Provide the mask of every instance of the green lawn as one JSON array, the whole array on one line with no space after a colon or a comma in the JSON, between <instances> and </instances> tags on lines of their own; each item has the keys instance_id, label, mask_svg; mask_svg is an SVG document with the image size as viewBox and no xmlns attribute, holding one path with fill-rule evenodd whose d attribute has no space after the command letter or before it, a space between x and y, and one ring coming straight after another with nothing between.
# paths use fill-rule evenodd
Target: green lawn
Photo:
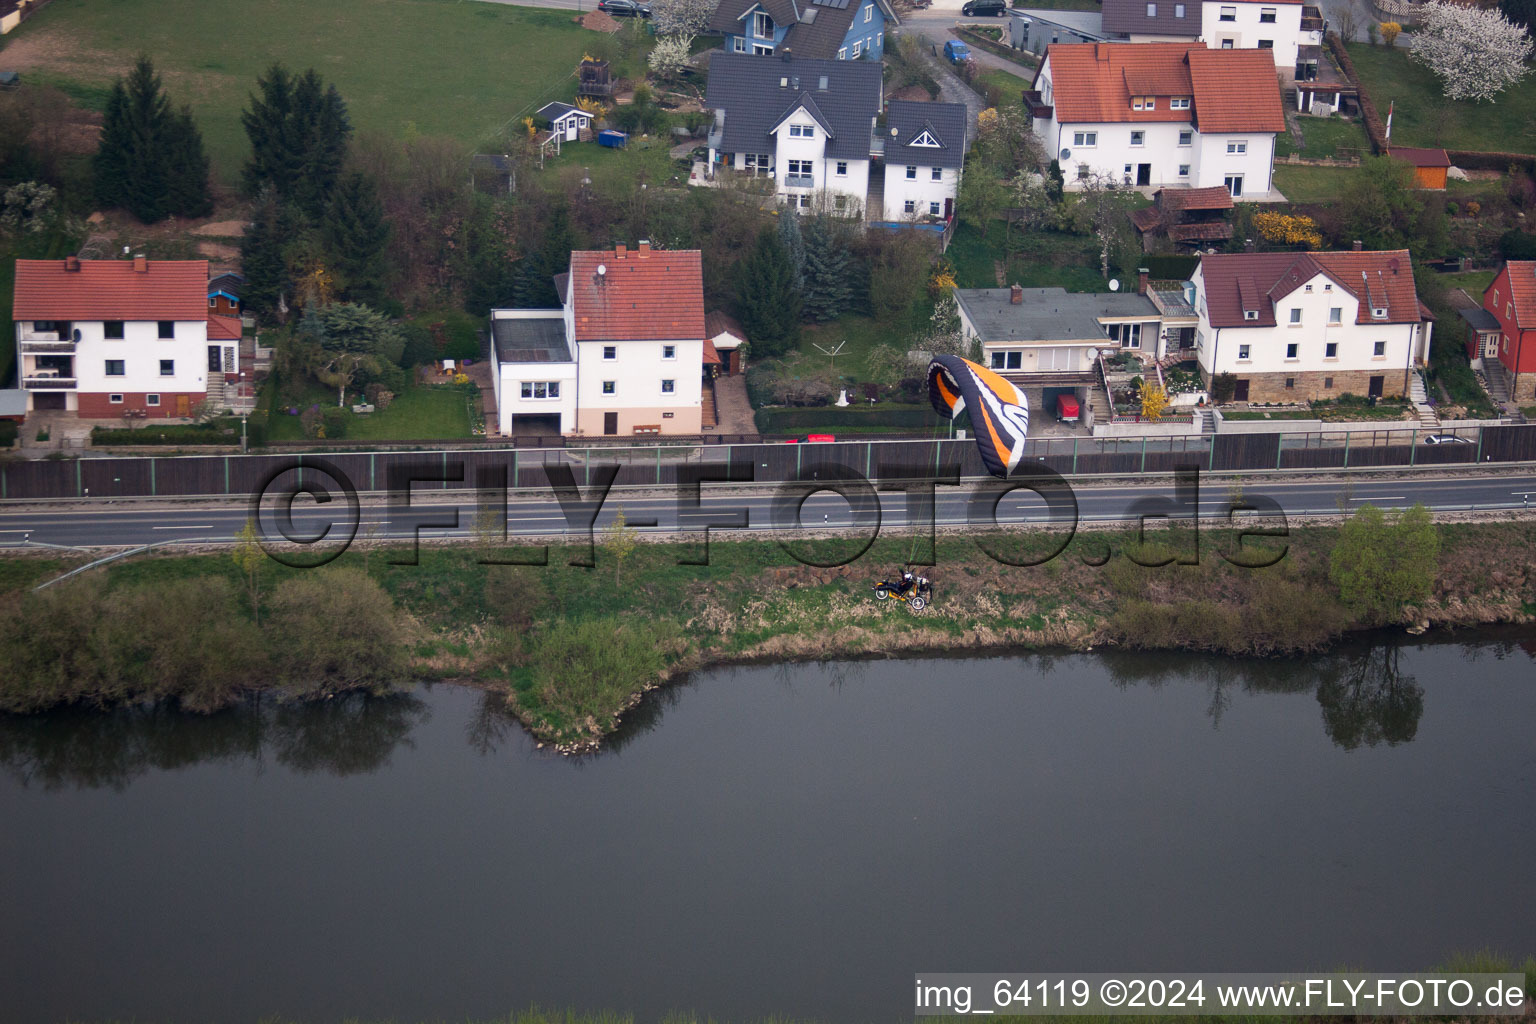
<instances>
[{"instance_id":1,"label":"green lawn","mask_svg":"<svg viewBox=\"0 0 1536 1024\"><path fill-rule=\"evenodd\" d=\"M399 395L386 409L367 415L349 415L346 436L339 443L351 440L383 441L400 440L443 440L466 439L472 436L468 405L465 393L455 388L416 386ZM269 440L305 440L300 417L279 411L270 417ZM335 395L327 389L316 388L307 397L309 402L327 406L335 403ZM307 403L296 406L302 410Z\"/></svg>"},{"instance_id":2,"label":"green lawn","mask_svg":"<svg viewBox=\"0 0 1536 1024\"><path fill-rule=\"evenodd\" d=\"M1030 82L1019 75L1000 69L987 67L978 73L973 84L977 91L986 96L991 88L997 88L1005 99L1016 104L1022 102L1021 97L1022 92L1030 88Z\"/></svg>"},{"instance_id":3,"label":"green lawn","mask_svg":"<svg viewBox=\"0 0 1536 1024\"><path fill-rule=\"evenodd\" d=\"M591 141L564 145L560 156L547 159L545 166L545 174L559 174L563 168L580 168L591 178L593 190L600 194L615 196L632 194L637 183L646 182L650 188L671 184L674 177L679 179L677 184L686 186L688 167L672 160L669 153L674 140L664 134L650 137L631 136L628 147L608 148Z\"/></svg>"},{"instance_id":4,"label":"green lawn","mask_svg":"<svg viewBox=\"0 0 1536 1024\"><path fill-rule=\"evenodd\" d=\"M1299 154L1308 158L1332 158L1338 156L1338 149L1368 150L1368 140L1365 134L1363 124L1354 120L1332 117L1313 117L1303 116L1298 120L1305 140ZM1276 158L1284 158L1297 150L1289 132L1278 135L1276 141Z\"/></svg>"},{"instance_id":5,"label":"green lawn","mask_svg":"<svg viewBox=\"0 0 1536 1024\"><path fill-rule=\"evenodd\" d=\"M1098 270L1096 247L1090 238L1051 232L1037 232L1026 235L1015 229L1011 246L1005 224L1000 220L993 223L985 237L970 225L962 223L957 229L947 254L954 264L958 286L965 288L997 287L995 263L1006 258L1005 283L1017 283L1027 287L1062 287L1069 291L1102 291L1108 286ZM1008 257L1010 249L1015 255Z\"/></svg>"},{"instance_id":6,"label":"green lawn","mask_svg":"<svg viewBox=\"0 0 1536 1024\"><path fill-rule=\"evenodd\" d=\"M1274 167L1274 185L1290 202L1326 202L1336 199L1354 172L1355 168L1316 167L1276 163Z\"/></svg>"},{"instance_id":7,"label":"green lawn","mask_svg":"<svg viewBox=\"0 0 1536 1024\"><path fill-rule=\"evenodd\" d=\"M1439 279L1443 282L1448 289L1460 288L1465 290L1469 296L1480 302L1484 293L1491 284L1497 272L1493 270L1485 270L1441 275Z\"/></svg>"},{"instance_id":8,"label":"green lawn","mask_svg":"<svg viewBox=\"0 0 1536 1024\"><path fill-rule=\"evenodd\" d=\"M572 12L448 0L262 0L250 3L214 3L207 0L72 0L47 6L6 39L4 66L22 71L29 80L59 84L83 101L101 103L106 86L142 52L152 56L175 103L190 102L205 136L217 177L232 182L245 156L246 141L238 118L259 73L276 60L298 71L313 66L342 92L357 131L399 138L415 134L452 136L473 148L547 101L574 96L574 70L584 51L618 48L604 36L575 26ZM637 43L626 60L637 65L644 47Z\"/></svg>"},{"instance_id":9,"label":"green lawn","mask_svg":"<svg viewBox=\"0 0 1536 1024\"><path fill-rule=\"evenodd\" d=\"M1455 102L1445 99L1437 78L1422 65L1410 60L1405 50L1389 50L1364 44L1351 44L1348 49L1364 89L1368 92L1384 118L1390 104L1394 102L1393 141L1401 145L1502 152L1536 152L1530 125L1536 116L1536 90L1528 81L1511 88L1491 103Z\"/></svg>"}]
</instances>

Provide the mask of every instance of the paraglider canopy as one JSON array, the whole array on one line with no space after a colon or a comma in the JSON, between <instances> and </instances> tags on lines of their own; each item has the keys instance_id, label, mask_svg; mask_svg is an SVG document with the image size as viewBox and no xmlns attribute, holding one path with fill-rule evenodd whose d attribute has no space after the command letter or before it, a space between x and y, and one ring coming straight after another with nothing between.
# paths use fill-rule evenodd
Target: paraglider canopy
<instances>
[{"instance_id":1,"label":"paraglider canopy","mask_svg":"<svg viewBox=\"0 0 1536 1024\"><path fill-rule=\"evenodd\" d=\"M993 371L958 356L941 355L933 357L928 370L929 398L936 412L952 421L969 410L979 452L989 473L1004 479L1021 461L1028 427L1028 406L1023 390Z\"/></svg>"}]
</instances>

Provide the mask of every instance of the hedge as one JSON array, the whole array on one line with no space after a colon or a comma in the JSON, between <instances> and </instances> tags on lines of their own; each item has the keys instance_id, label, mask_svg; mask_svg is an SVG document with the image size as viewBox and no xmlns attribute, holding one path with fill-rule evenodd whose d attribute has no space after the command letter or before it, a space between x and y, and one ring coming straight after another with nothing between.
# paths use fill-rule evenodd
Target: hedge
<instances>
[{"instance_id":1,"label":"hedge","mask_svg":"<svg viewBox=\"0 0 1536 1024\"><path fill-rule=\"evenodd\" d=\"M1195 256L1173 254L1141 255L1137 266L1148 268L1150 280L1172 280L1183 281L1189 279L1199 263L1199 257Z\"/></svg>"},{"instance_id":2,"label":"hedge","mask_svg":"<svg viewBox=\"0 0 1536 1024\"><path fill-rule=\"evenodd\" d=\"M0 420L0 447L8 447L14 444L18 436L20 424L11 420Z\"/></svg>"},{"instance_id":3,"label":"hedge","mask_svg":"<svg viewBox=\"0 0 1536 1024\"><path fill-rule=\"evenodd\" d=\"M133 446L166 445L238 445L240 436L238 426L231 430L214 426L184 425L171 425L160 427L147 425L134 429L94 427L91 433L92 446L128 445Z\"/></svg>"},{"instance_id":4,"label":"hedge","mask_svg":"<svg viewBox=\"0 0 1536 1024\"><path fill-rule=\"evenodd\" d=\"M792 434L810 431L836 432L838 428L869 430L879 428L894 431L908 431L933 428L938 421L932 409L926 405L880 404L850 407L776 408L758 410L755 417L758 430L763 434Z\"/></svg>"}]
</instances>

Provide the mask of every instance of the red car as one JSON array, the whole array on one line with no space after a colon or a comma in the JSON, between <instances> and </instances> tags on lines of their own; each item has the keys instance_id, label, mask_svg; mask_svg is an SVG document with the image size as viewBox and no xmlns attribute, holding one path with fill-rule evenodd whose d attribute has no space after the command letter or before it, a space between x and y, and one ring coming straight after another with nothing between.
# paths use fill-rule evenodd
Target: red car
<instances>
[{"instance_id":1,"label":"red car","mask_svg":"<svg viewBox=\"0 0 1536 1024\"><path fill-rule=\"evenodd\" d=\"M785 442L790 444L809 443L830 443L835 442L835 436L831 434L810 434L803 438L792 438Z\"/></svg>"}]
</instances>

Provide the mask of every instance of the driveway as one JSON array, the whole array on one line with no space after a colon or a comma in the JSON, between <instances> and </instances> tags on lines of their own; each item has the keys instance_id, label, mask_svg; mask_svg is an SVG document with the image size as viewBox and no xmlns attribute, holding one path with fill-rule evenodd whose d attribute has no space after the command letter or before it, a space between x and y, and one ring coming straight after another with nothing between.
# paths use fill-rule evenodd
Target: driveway
<instances>
[{"instance_id":1,"label":"driveway","mask_svg":"<svg viewBox=\"0 0 1536 1024\"><path fill-rule=\"evenodd\" d=\"M910 12L903 16L899 32L910 32L922 37L941 50L946 40L954 37L949 31L952 26L963 24L978 27L1001 27L1006 35L1009 19L992 17L963 17L959 12L959 0L950 9L940 9L937 0L932 8ZM971 49L973 57L980 66L1007 71L1027 80L1033 79L1033 69L1019 63L1005 59L973 45Z\"/></svg>"}]
</instances>

